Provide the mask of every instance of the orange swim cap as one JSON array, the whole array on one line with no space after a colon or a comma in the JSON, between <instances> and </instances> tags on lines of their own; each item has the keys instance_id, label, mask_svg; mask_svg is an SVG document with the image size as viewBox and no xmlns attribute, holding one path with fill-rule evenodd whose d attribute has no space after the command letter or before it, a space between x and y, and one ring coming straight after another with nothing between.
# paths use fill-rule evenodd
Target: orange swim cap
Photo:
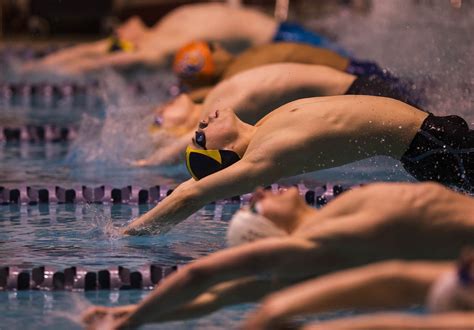
<instances>
[{"instance_id":1,"label":"orange swim cap","mask_svg":"<svg viewBox=\"0 0 474 330\"><path fill-rule=\"evenodd\" d=\"M212 53L208 43L201 41L194 41L181 48L175 55L173 65L173 70L181 79L201 79L212 78L215 70L215 65L212 58Z\"/></svg>"}]
</instances>

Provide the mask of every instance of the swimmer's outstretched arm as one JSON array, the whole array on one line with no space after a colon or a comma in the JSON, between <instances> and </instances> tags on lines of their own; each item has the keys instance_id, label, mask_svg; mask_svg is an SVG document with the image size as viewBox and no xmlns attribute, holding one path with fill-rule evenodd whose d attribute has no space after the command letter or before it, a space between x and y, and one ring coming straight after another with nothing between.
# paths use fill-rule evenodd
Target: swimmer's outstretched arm
<instances>
[{"instance_id":1,"label":"swimmer's outstretched arm","mask_svg":"<svg viewBox=\"0 0 474 330\"><path fill-rule=\"evenodd\" d=\"M185 219L205 205L213 201L238 195L252 191L256 186L261 185L270 184L278 179L271 163L266 161L256 162L246 160L245 157L236 163L220 171L206 177L198 181L191 179L181 184L167 197L151 210L142 216L136 219L123 230L123 233L131 235L156 233L168 231L171 227Z\"/></svg>"},{"instance_id":2,"label":"swimmer's outstretched arm","mask_svg":"<svg viewBox=\"0 0 474 330\"><path fill-rule=\"evenodd\" d=\"M285 290L277 292L267 297L256 311L247 320L245 328L254 330L261 329L270 329L277 328L280 323L288 318L299 315L325 312L344 309L397 308L417 304L423 304L430 287L433 283L443 272L447 271L452 267L451 263L387 261L357 268L341 271L316 278L291 287Z\"/></svg>"},{"instance_id":3,"label":"swimmer's outstretched arm","mask_svg":"<svg viewBox=\"0 0 474 330\"><path fill-rule=\"evenodd\" d=\"M470 312L453 312L434 315L429 315L425 316L421 315L418 316L398 313L386 313L368 316L364 316L345 318L332 321L322 322L314 325L310 325L303 328L305 330L325 330L329 329L334 330L371 330L375 329L382 330L434 330L468 330L474 328L474 313Z\"/></svg>"},{"instance_id":4,"label":"swimmer's outstretched arm","mask_svg":"<svg viewBox=\"0 0 474 330\"><path fill-rule=\"evenodd\" d=\"M157 147L153 154L146 158L138 160L132 163L133 166L142 166L163 165L170 164L178 162L183 155L183 150L185 150L187 144L191 137L186 135L186 138L180 138L180 140L176 141L172 144L167 146Z\"/></svg>"},{"instance_id":5,"label":"swimmer's outstretched arm","mask_svg":"<svg viewBox=\"0 0 474 330\"><path fill-rule=\"evenodd\" d=\"M275 281L248 277L240 279L221 283L209 289L190 302L164 315L153 315L151 322L155 323L196 318L209 314L225 306L230 305L257 301L267 294L272 291L278 290L291 284L291 282ZM114 319L120 319L132 314L139 306L139 304L114 307L95 306L85 312L82 318L83 324L93 328L95 323L109 315Z\"/></svg>"},{"instance_id":6,"label":"swimmer's outstretched arm","mask_svg":"<svg viewBox=\"0 0 474 330\"><path fill-rule=\"evenodd\" d=\"M149 323L178 309L219 283L250 276L259 276L270 277L279 275L283 277L297 274L303 276L307 273L307 260L314 260L315 249L313 243L303 240L289 238L287 239L267 239L237 247L224 250L212 254L184 267L169 277L138 305L135 311L118 322L117 328L137 327L144 324Z\"/></svg>"}]
</instances>

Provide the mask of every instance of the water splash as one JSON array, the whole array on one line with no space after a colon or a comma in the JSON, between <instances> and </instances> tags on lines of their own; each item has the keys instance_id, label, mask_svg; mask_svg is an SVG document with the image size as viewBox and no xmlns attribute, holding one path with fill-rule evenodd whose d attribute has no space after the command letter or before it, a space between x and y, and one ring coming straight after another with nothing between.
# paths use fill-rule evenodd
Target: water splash
<instances>
[{"instance_id":1,"label":"water splash","mask_svg":"<svg viewBox=\"0 0 474 330\"><path fill-rule=\"evenodd\" d=\"M88 329L112 329L114 322L114 318L112 314L106 314L98 318L95 318L91 323L85 324L83 318L87 310L96 306L92 304L80 293L71 293L70 300L69 309L66 311L60 311L56 310L49 312L51 318L56 319L65 319L81 327L87 326Z\"/></svg>"},{"instance_id":2,"label":"water splash","mask_svg":"<svg viewBox=\"0 0 474 330\"><path fill-rule=\"evenodd\" d=\"M70 302L69 307L67 311L54 310L49 313L52 318L61 318L66 319L78 325L83 326L82 319L82 315L85 311L93 306L81 293L70 293Z\"/></svg>"},{"instance_id":3,"label":"water splash","mask_svg":"<svg viewBox=\"0 0 474 330\"><path fill-rule=\"evenodd\" d=\"M376 60L381 66L389 69L398 76L410 78L421 87L425 87L430 102L425 109L439 115L450 114L457 114L466 118L470 124L474 125L474 112L472 112L472 92L474 88L474 76L472 68L474 67L474 44L472 34L474 27L474 3L465 1L460 9L453 8L448 1L418 1L395 0L391 1L371 1L371 8L365 15L352 11L343 10L334 15L310 21L310 27L330 31L344 47L352 51L356 58Z\"/></svg>"},{"instance_id":4,"label":"water splash","mask_svg":"<svg viewBox=\"0 0 474 330\"><path fill-rule=\"evenodd\" d=\"M104 209L100 204L99 206L92 204L86 204L83 209L83 213L89 217L90 217L90 221L91 227L88 232L88 236L92 236L94 238L100 238L109 240L111 242L115 241L123 237L121 233L121 227L115 226L110 216L109 216L104 213Z\"/></svg>"},{"instance_id":5,"label":"water splash","mask_svg":"<svg viewBox=\"0 0 474 330\"><path fill-rule=\"evenodd\" d=\"M151 154L156 149L156 140L151 138L148 129L152 121L153 109L169 97L166 86L171 83L171 78L164 73L158 74L154 79L148 80L146 84L140 84L140 91L138 96L136 84L125 81L121 76L110 72L102 77L101 90L105 105L105 119L98 119L86 114L82 118L78 137L74 142L70 152L66 159L66 163L89 163L89 162L127 165L136 160L144 158ZM160 141L165 139L161 136Z\"/></svg>"}]
</instances>

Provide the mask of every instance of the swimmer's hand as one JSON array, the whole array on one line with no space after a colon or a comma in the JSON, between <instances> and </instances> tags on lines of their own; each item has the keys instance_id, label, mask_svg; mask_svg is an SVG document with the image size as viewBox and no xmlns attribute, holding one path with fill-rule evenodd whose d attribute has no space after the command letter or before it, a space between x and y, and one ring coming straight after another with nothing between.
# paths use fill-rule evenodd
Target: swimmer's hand
<instances>
[{"instance_id":1,"label":"swimmer's hand","mask_svg":"<svg viewBox=\"0 0 474 330\"><path fill-rule=\"evenodd\" d=\"M86 329L92 330L97 329L119 329L123 319L130 315L136 310L136 305L128 305L124 306L114 307L96 306L92 307L87 310L82 314L81 319L82 323Z\"/></svg>"},{"instance_id":2,"label":"swimmer's hand","mask_svg":"<svg viewBox=\"0 0 474 330\"><path fill-rule=\"evenodd\" d=\"M137 167L144 167L154 165L150 160L151 159L143 159L139 160L130 162L131 165Z\"/></svg>"},{"instance_id":3,"label":"swimmer's hand","mask_svg":"<svg viewBox=\"0 0 474 330\"><path fill-rule=\"evenodd\" d=\"M151 235L164 234L170 230L174 226L170 224L165 224L149 226L135 226L133 221L132 223L127 226L128 227L123 228L120 230L120 234L125 235L138 236Z\"/></svg>"}]
</instances>

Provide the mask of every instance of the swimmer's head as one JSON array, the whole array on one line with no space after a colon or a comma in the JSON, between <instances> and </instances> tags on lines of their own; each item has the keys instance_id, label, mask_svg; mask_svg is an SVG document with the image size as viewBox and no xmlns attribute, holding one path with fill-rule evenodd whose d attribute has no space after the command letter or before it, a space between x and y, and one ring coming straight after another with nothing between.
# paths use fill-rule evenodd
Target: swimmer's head
<instances>
[{"instance_id":1,"label":"swimmer's head","mask_svg":"<svg viewBox=\"0 0 474 330\"><path fill-rule=\"evenodd\" d=\"M288 233L278 227L270 220L257 213L255 213L248 209L241 209L235 213L229 224L227 232L227 243L230 247L252 242L260 239L272 237L283 237L288 236Z\"/></svg>"},{"instance_id":2,"label":"swimmer's head","mask_svg":"<svg viewBox=\"0 0 474 330\"><path fill-rule=\"evenodd\" d=\"M198 41L193 41L180 49L175 55L173 63L173 70L179 77L183 85L192 88L214 84L230 62L232 56L216 43L212 42Z\"/></svg>"},{"instance_id":3,"label":"swimmer's head","mask_svg":"<svg viewBox=\"0 0 474 330\"><path fill-rule=\"evenodd\" d=\"M428 296L427 305L431 312L463 311L474 310L474 249L471 248L463 250L455 270L443 274L433 285Z\"/></svg>"},{"instance_id":4,"label":"swimmer's head","mask_svg":"<svg viewBox=\"0 0 474 330\"><path fill-rule=\"evenodd\" d=\"M153 122L151 129L152 132L162 129L173 132L176 131L189 132L197 124L200 112L197 104L195 104L187 94L183 93L170 101L160 106L155 110Z\"/></svg>"},{"instance_id":5,"label":"swimmer's head","mask_svg":"<svg viewBox=\"0 0 474 330\"><path fill-rule=\"evenodd\" d=\"M297 188L293 187L286 190L281 190L277 193L259 188L255 191L248 209L242 209L235 214L230 223L227 234L227 239L229 246L233 246L251 242L259 239L271 237L284 237L289 235L296 229L303 219L302 214L309 209L309 208L300 196Z\"/></svg>"},{"instance_id":6,"label":"swimmer's head","mask_svg":"<svg viewBox=\"0 0 474 330\"><path fill-rule=\"evenodd\" d=\"M240 160L246 149L250 140L249 133L253 126L245 123L240 120L231 109L215 110L206 118L201 120L195 133L191 140L192 144L187 148L186 155L186 165L191 175L197 180L223 169L231 165Z\"/></svg>"}]
</instances>

